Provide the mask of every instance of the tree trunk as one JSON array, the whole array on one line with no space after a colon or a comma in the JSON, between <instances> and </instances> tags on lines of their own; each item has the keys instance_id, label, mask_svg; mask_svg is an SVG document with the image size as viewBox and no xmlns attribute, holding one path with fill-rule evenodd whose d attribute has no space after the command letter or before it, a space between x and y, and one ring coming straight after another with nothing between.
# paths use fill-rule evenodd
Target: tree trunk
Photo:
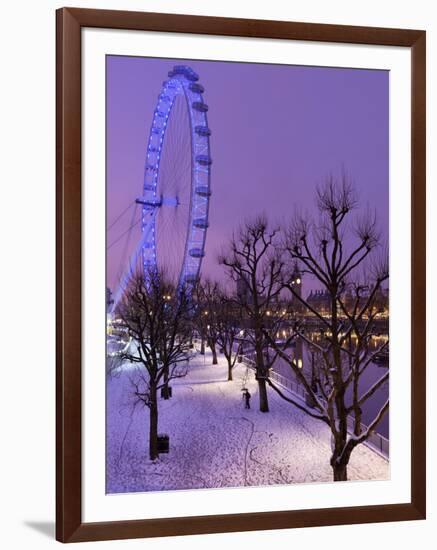
<instances>
[{"instance_id":1,"label":"tree trunk","mask_svg":"<svg viewBox=\"0 0 437 550\"><path fill-rule=\"evenodd\" d=\"M228 362L228 381L232 381L233 379L232 368L232 366L229 360Z\"/></svg>"},{"instance_id":2,"label":"tree trunk","mask_svg":"<svg viewBox=\"0 0 437 550\"><path fill-rule=\"evenodd\" d=\"M163 378L164 382L162 390L162 395L163 399L167 400L170 398L169 385L169 369L167 366L165 369Z\"/></svg>"},{"instance_id":3,"label":"tree trunk","mask_svg":"<svg viewBox=\"0 0 437 550\"><path fill-rule=\"evenodd\" d=\"M333 477L334 481L347 481L347 468L349 461L351 450L347 448L346 441L338 432L335 440L332 435L332 440L333 448L332 446L333 453L331 457L330 463L333 470Z\"/></svg>"},{"instance_id":4,"label":"tree trunk","mask_svg":"<svg viewBox=\"0 0 437 550\"><path fill-rule=\"evenodd\" d=\"M263 336L260 330L255 330L255 341L256 363L256 378L258 382L259 392L259 402L260 412L269 412L268 400L266 382L265 378L266 376L266 372L262 347L260 344L262 341Z\"/></svg>"},{"instance_id":5,"label":"tree trunk","mask_svg":"<svg viewBox=\"0 0 437 550\"><path fill-rule=\"evenodd\" d=\"M216 348L215 344L211 344L210 347L212 351L213 360L212 363L214 365L218 364L218 360L217 355Z\"/></svg>"},{"instance_id":6,"label":"tree trunk","mask_svg":"<svg viewBox=\"0 0 437 550\"><path fill-rule=\"evenodd\" d=\"M200 354L204 355L205 353L205 342L203 337L202 336L201 341Z\"/></svg>"},{"instance_id":7,"label":"tree trunk","mask_svg":"<svg viewBox=\"0 0 437 550\"><path fill-rule=\"evenodd\" d=\"M347 481L347 464L339 463L335 462L332 466L333 470L333 475L334 481Z\"/></svg>"},{"instance_id":8,"label":"tree trunk","mask_svg":"<svg viewBox=\"0 0 437 550\"><path fill-rule=\"evenodd\" d=\"M259 395L260 399L260 411L263 412L269 412L269 410L267 392L266 382L264 378L258 378Z\"/></svg>"},{"instance_id":9,"label":"tree trunk","mask_svg":"<svg viewBox=\"0 0 437 550\"><path fill-rule=\"evenodd\" d=\"M158 451L158 410L156 396L156 388L152 393L151 397L150 410L150 418L149 441L149 455L151 460L155 460L159 456Z\"/></svg>"}]
</instances>

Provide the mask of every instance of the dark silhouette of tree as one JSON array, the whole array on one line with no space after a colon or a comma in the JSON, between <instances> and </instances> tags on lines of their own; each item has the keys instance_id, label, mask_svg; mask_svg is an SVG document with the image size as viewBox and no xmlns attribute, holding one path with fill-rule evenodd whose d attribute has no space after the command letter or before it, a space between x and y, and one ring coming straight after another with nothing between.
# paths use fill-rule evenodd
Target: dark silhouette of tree
<instances>
[{"instance_id":1,"label":"dark silhouette of tree","mask_svg":"<svg viewBox=\"0 0 437 550\"><path fill-rule=\"evenodd\" d=\"M277 355L268 353L268 341L264 332L271 327L273 320L271 310L276 309L282 287L283 263L277 247L279 228L270 229L266 216L262 215L252 220L246 221L240 228L239 232L232 238L229 250L219 257L219 262L227 267L229 276L238 286L239 290L233 302L239 306L248 322L248 328L245 332L246 336L253 346L255 354L256 376L258 384L261 412L269 412L266 383L269 371Z\"/></svg>"},{"instance_id":2,"label":"dark silhouette of tree","mask_svg":"<svg viewBox=\"0 0 437 550\"><path fill-rule=\"evenodd\" d=\"M233 381L233 369L236 363L238 355L241 353L242 341L242 335L241 324L242 314L241 307L235 304L231 298L226 294L224 290L220 290L217 295L215 315L216 330L217 336L217 342L226 359L228 367L228 381Z\"/></svg>"},{"instance_id":3,"label":"dark silhouette of tree","mask_svg":"<svg viewBox=\"0 0 437 550\"><path fill-rule=\"evenodd\" d=\"M212 354L212 364L218 364L217 349L217 321L216 314L218 307L219 286L217 282L207 279L204 281L199 281L196 288L196 310L195 323L201 338L201 348L202 342L206 342L207 346L210 347Z\"/></svg>"},{"instance_id":4,"label":"dark silhouette of tree","mask_svg":"<svg viewBox=\"0 0 437 550\"><path fill-rule=\"evenodd\" d=\"M364 390L360 381L365 371L376 357L387 349L388 341L376 346L372 340L375 334L375 322L380 312L377 297L389 275L387 254L378 254L380 240L377 229L375 216L368 211L357 217L351 215L357 206L354 190L347 176L343 175L338 181L331 177L317 191L316 199L320 218L317 223L313 223L299 215L295 217L285 239L285 252L290 264L297 261L302 272L311 275L327 294L329 301L329 314L322 314L305 299L296 293L289 280L284 285L293 296L301 302L307 314L316 319L320 328L320 337L316 339L305 328L305 321L297 322L289 339L301 339L314 356L310 369L301 368L289 358L285 350L266 333L271 345L290 367L298 380L305 388L308 397L306 405L284 393L269 379L268 384L283 398L311 416L325 422L330 428L332 436L332 450L331 463L334 481L347 480L347 468L352 451L360 444L366 441L383 417L389 406L388 398L366 428L362 423L362 409L367 400L388 380L388 369L370 389ZM352 435L348 430L348 417L353 423Z\"/></svg>"},{"instance_id":5,"label":"dark silhouette of tree","mask_svg":"<svg viewBox=\"0 0 437 550\"><path fill-rule=\"evenodd\" d=\"M184 290L176 290L173 284L167 280L164 273L157 271L150 271L145 278L143 273L137 273L131 278L117 307L117 314L127 328L132 341L130 347L122 353L122 359L130 361L138 366L131 378L136 400L142 402L150 410L149 455L151 460L158 458L158 390L168 388L168 383L173 379L187 375L187 360L189 351L191 327L191 301Z\"/></svg>"}]
</instances>

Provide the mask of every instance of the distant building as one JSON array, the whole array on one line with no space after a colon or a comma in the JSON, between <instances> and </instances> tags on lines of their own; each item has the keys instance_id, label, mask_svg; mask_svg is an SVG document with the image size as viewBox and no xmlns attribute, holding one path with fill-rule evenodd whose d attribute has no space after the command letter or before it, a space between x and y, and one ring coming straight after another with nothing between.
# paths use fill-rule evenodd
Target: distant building
<instances>
[{"instance_id":1,"label":"distant building","mask_svg":"<svg viewBox=\"0 0 437 550\"><path fill-rule=\"evenodd\" d=\"M322 315L329 314L331 305L331 298L329 292L325 290L311 290L310 294L307 296L306 300L309 306L318 313Z\"/></svg>"},{"instance_id":2,"label":"distant building","mask_svg":"<svg viewBox=\"0 0 437 550\"><path fill-rule=\"evenodd\" d=\"M376 292L364 316L371 312L376 315L377 318L384 318L388 317L389 311L389 294L388 289L379 288ZM350 290L345 293L344 300L346 310L351 313L353 310L357 301L356 295ZM358 307L365 307L369 299L371 289L367 288L360 292L360 298L358 301Z\"/></svg>"},{"instance_id":3,"label":"distant building","mask_svg":"<svg viewBox=\"0 0 437 550\"><path fill-rule=\"evenodd\" d=\"M389 289L380 288L377 292L375 296L375 305L377 312L377 316L381 318L387 318L389 315Z\"/></svg>"},{"instance_id":4,"label":"distant building","mask_svg":"<svg viewBox=\"0 0 437 550\"><path fill-rule=\"evenodd\" d=\"M318 313L322 315L329 315L331 310L331 298L330 293L326 290L312 290L306 299L308 305ZM389 296L388 289L379 289L375 294L368 310L376 311L376 318L387 318L389 314ZM350 288L342 296L342 301L347 312L353 313L357 301L356 296ZM361 292L358 302L358 308L363 308L368 301L370 289L366 289ZM339 305L338 308L338 315L341 317L345 315ZM369 311L365 311L364 317L367 317Z\"/></svg>"}]
</instances>

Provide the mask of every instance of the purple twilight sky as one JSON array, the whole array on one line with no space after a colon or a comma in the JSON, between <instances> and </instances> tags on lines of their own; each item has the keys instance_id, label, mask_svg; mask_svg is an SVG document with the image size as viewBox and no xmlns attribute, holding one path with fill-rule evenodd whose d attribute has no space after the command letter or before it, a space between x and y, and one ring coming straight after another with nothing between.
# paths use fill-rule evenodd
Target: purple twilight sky
<instances>
[{"instance_id":1,"label":"purple twilight sky","mask_svg":"<svg viewBox=\"0 0 437 550\"><path fill-rule=\"evenodd\" d=\"M296 207L314 211L314 189L331 172L337 175L344 168L354 181L362 204L376 210L382 237L388 239L389 151L389 73L385 71L202 61L168 60L148 58L108 56L107 61L107 222L109 227L129 204L142 194L144 164L150 126L158 95L169 70L176 64L188 64L199 74L201 83L205 87L204 100L209 106L208 122L211 129L212 191L210 206L210 226L208 230L202 274L222 280L222 269L217 263L217 254L243 219L264 211L273 220L286 220ZM110 289L115 289L120 266L125 264L140 235L140 225L135 226L128 244L125 237L119 238L132 223L131 209L108 230L107 246L117 241L107 252L107 282Z\"/></svg>"}]
</instances>

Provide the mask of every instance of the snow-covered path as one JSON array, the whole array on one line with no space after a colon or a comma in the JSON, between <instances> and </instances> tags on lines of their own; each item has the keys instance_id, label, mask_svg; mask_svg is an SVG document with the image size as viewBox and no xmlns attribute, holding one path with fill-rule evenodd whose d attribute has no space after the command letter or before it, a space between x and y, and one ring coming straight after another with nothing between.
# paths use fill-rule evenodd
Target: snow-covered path
<instances>
[{"instance_id":1,"label":"snow-covered path","mask_svg":"<svg viewBox=\"0 0 437 550\"><path fill-rule=\"evenodd\" d=\"M159 431L170 435L170 454L162 454L154 464L148 458L148 410L139 404L134 408L128 368L115 378L109 378L107 384L107 492L111 493L199 488L210 488L332 481L332 471L329 464L330 450L330 435L327 427L284 401L273 392L269 392L270 413L259 413L257 384L253 372L238 364L234 370L234 381L228 382L225 358L219 357L219 365L211 365L211 357L198 355L191 362L189 374L184 378L173 381L173 399L160 401ZM389 462L361 444L354 452L348 470L349 479L389 479ZM246 385L252 395L250 410L244 409L241 390L244 378L248 373L249 379Z\"/></svg>"}]
</instances>

